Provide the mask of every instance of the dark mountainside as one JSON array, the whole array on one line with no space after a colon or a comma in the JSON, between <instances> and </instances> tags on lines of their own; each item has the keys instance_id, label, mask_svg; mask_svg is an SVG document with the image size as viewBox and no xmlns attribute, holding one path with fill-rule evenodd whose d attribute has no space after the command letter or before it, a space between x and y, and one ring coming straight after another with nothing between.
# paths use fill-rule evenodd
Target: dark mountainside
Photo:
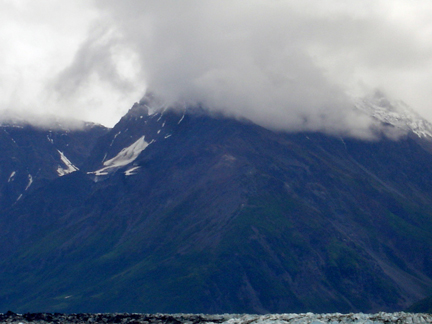
<instances>
[{"instance_id":1,"label":"dark mountainside","mask_svg":"<svg viewBox=\"0 0 432 324\"><path fill-rule=\"evenodd\" d=\"M427 313L432 314L432 296L430 296L417 302L410 306L407 310L407 311L415 313Z\"/></svg>"},{"instance_id":2,"label":"dark mountainside","mask_svg":"<svg viewBox=\"0 0 432 324\"><path fill-rule=\"evenodd\" d=\"M0 210L10 206L14 204L36 188L58 177L73 171L62 159L62 152L73 166L79 166L84 163L100 136L108 132L108 128L90 123L85 124L83 129L71 130L58 126L52 129L44 129L28 125L18 125L10 123L0 124Z\"/></svg>"},{"instance_id":3,"label":"dark mountainside","mask_svg":"<svg viewBox=\"0 0 432 324\"><path fill-rule=\"evenodd\" d=\"M252 123L210 114L201 109L165 110L148 115L147 101L135 105L116 126L100 138L80 170L53 179L0 212L0 311L37 312L178 312L211 313L355 312L398 311L430 294L432 285L432 142L411 133L397 141L387 139L371 142L316 133L287 133L270 131Z\"/></svg>"}]
</instances>

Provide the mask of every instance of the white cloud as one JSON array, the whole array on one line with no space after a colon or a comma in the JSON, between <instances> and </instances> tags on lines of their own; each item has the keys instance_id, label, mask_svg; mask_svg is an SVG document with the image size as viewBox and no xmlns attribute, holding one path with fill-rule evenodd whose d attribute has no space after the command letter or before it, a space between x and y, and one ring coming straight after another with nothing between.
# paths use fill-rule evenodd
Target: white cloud
<instances>
[{"instance_id":1,"label":"white cloud","mask_svg":"<svg viewBox=\"0 0 432 324\"><path fill-rule=\"evenodd\" d=\"M0 72L0 86L8 90L0 98L0 106L27 106L44 105L50 111L59 110L63 113L112 124L143 94L147 85L170 101L184 100L203 103L215 108L247 117L264 125L280 128L322 130L362 134L368 125L368 120L360 120L349 111L347 93L360 94L378 87L396 99L402 99L432 121L432 93L428 87L432 80L432 2L424 0L367 0L363 1L319 0L182 0L95 0L92 5L83 1L72 2L65 10L54 2L37 0L32 2L23 0L2 2L0 38L9 45L0 50L0 62L8 68Z\"/></svg>"},{"instance_id":2,"label":"white cloud","mask_svg":"<svg viewBox=\"0 0 432 324\"><path fill-rule=\"evenodd\" d=\"M22 0L20 1L0 1L0 63L2 67L0 73L0 112L7 110L24 115L29 114L33 120L38 115L50 114L92 120L111 125L116 122L125 108L142 94L143 83L137 81L137 85L140 89L125 88L120 91L114 68L110 65L114 59L121 70L117 75L129 73L132 55L126 59L123 52L117 53L110 43L108 57L105 52L98 56L90 50L84 54L82 47L94 40L93 48L102 49L103 38L95 37L99 11L85 0L66 2L43 0L30 1ZM83 65L80 71L74 71L79 65ZM88 65L82 64L88 61ZM121 112L117 111L121 107Z\"/></svg>"}]
</instances>

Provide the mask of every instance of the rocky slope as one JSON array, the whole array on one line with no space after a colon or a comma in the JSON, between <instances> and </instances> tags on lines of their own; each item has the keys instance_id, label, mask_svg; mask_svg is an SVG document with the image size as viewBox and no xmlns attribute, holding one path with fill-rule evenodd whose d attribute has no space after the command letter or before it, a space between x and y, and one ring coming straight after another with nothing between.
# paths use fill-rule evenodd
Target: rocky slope
<instances>
[{"instance_id":1,"label":"rocky slope","mask_svg":"<svg viewBox=\"0 0 432 324\"><path fill-rule=\"evenodd\" d=\"M89 155L98 138L109 130L104 127L89 123L78 129L69 129L60 125L50 128L35 127L28 124L18 121L0 124L0 149L2 153L0 157L0 209L12 206L34 189L58 177L76 171Z\"/></svg>"},{"instance_id":2,"label":"rocky slope","mask_svg":"<svg viewBox=\"0 0 432 324\"><path fill-rule=\"evenodd\" d=\"M378 141L365 141L316 133L287 133L270 131L252 123L211 114L199 107L170 109L155 107L151 97L134 106L114 128L100 138L85 163L76 171L53 180L35 190L2 213L0 221L2 232L0 239L0 310L83 312L159 312L252 313L313 311L317 312L386 311L400 310L426 296L432 285L432 160L430 140L407 128L397 141L384 137Z\"/></svg>"}]
</instances>

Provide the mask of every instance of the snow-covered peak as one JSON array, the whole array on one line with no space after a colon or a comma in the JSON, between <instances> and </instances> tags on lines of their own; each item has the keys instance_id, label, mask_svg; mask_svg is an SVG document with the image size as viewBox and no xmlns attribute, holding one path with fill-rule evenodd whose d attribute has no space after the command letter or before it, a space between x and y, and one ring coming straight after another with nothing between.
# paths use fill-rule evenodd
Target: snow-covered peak
<instances>
[{"instance_id":1,"label":"snow-covered peak","mask_svg":"<svg viewBox=\"0 0 432 324\"><path fill-rule=\"evenodd\" d=\"M140 111L145 110L145 115L151 115L159 111L162 111L167 108L166 104L164 103L162 99L155 95L151 92L147 92L143 98L141 99L139 103L135 103L133 107L130 109L129 114L130 115L134 113L134 111Z\"/></svg>"},{"instance_id":2,"label":"snow-covered peak","mask_svg":"<svg viewBox=\"0 0 432 324\"><path fill-rule=\"evenodd\" d=\"M392 125L406 132L412 131L421 138L432 138L432 124L426 120L402 101L396 101L390 100L381 92L377 91L373 95L362 98L355 101L355 107L369 115L384 123Z\"/></svg>"}]
</instances>

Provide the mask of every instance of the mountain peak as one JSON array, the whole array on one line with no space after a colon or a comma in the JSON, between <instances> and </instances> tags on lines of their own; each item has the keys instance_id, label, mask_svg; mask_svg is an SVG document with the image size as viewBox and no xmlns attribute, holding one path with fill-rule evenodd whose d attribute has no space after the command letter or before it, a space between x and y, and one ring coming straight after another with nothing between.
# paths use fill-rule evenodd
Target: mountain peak
<instances>
[{"instance_id":1,"label":"mountain peak","mask_svg":"<svg viewBox=\"0 0 432 324\"><path fill-rule=\"evenodd\" d=\"M432 124L421 116L410 107L402 101L398 100L391 100L386 97L385 94L380 91L373 92L373 94L360 99L356 100L355 107L381 122L387 124L389 124L405 132L412 132L421 138L427 138L432 139Z\"/></svg>"},{"instance_id":2,"label":"mountain peak","mask_svg":"<svg viewBox=\"0 0 432 324\"><path fill-rule=\"evenodd\" d=\"M125 117L131 118L142 117L147 116L149 113L149 108L146 104L141 101L140 102L136 102L129 110Z\"/></svg>"},{"instance_id":3,"label":"mountain peak","mask_svg":"<svg viewBox=\"0 0 432 324\"><path fill-rule=\"evenodd\" d=\"M399 310L426 296L432 287L432 238L432 155L411 135L396 141L384 137L379 141L364 141L350 137L344 138L317 132L287 132L273 131L249 122L209 113L202 107L165 106L153 96L146 96L111 130L101 130L94 145L89 143L89 133L57 135L33 129L18 138L18 129L0 133L3 141L0 179L4 189L1 193L8 199L0 211L0 287L0 307L24 312L43 309L53 312L109 312L268 313L317 311L338 312ZM405 123L419 117L378 95L358 102L360 109L385 121ZM48 161L44 171L34 162L37 157ZM80 169L61 178L58 173L72 171L75 165ZM42 172L48 175L39 181Z\"/></svg>"}]
</instances>

